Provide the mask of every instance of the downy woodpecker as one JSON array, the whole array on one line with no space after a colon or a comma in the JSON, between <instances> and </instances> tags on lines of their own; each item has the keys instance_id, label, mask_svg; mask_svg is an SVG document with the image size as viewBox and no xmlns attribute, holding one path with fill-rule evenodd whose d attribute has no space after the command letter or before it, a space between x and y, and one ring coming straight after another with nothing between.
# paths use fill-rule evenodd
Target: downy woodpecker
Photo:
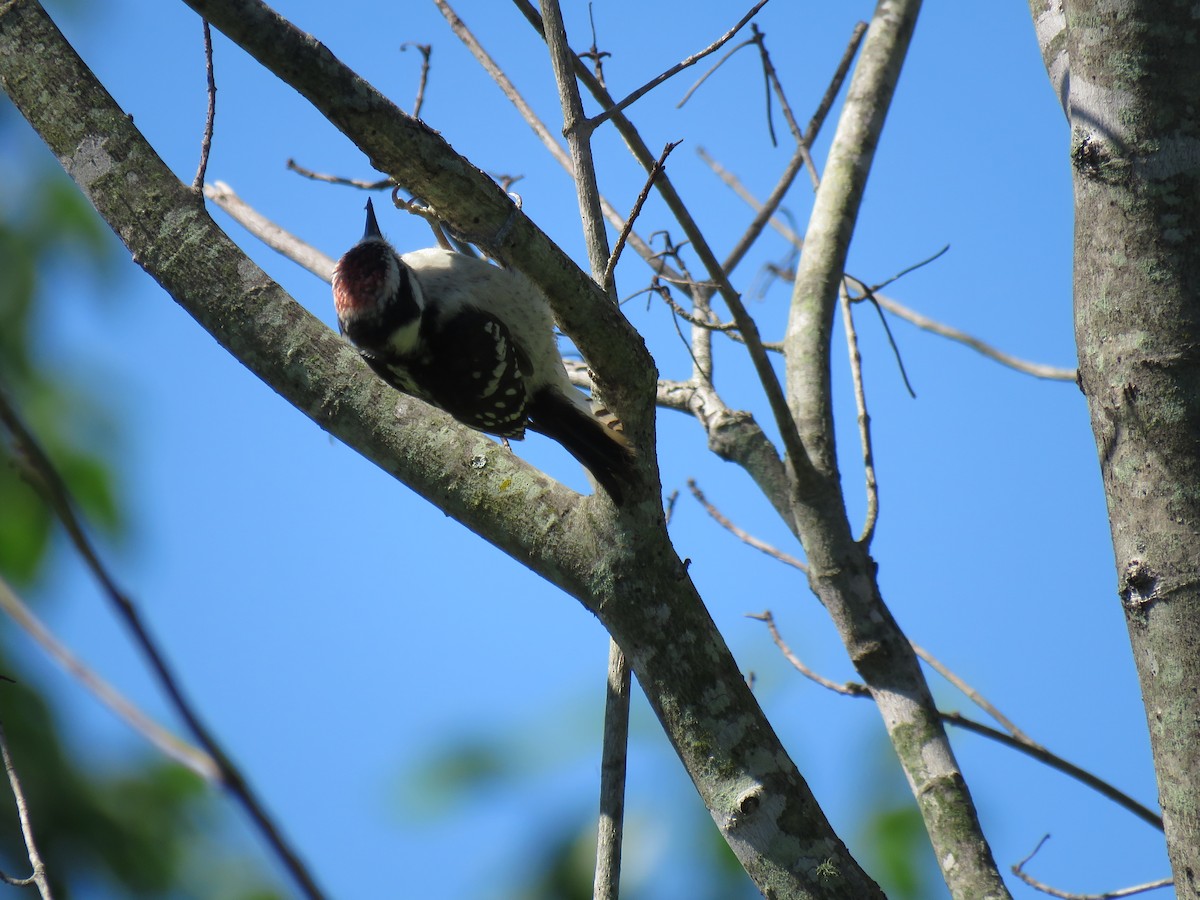
<instances>
[{"instance_id":1,"label":"downy woodpecker","mask_svg":"<svg viewBox=\"0 0 1200 900\"><path fill-rule=\"evenodd\" d=\"M617 418L605 410L593 411L586 397L570 383L556 346L551 309L541 292L524 276L466 255L442 249L425 249L399 255L381 234L370 199L363 238L336 263L332 279L334 303L341 333L354 345L371 368L390 386L437 406L467 426L500 437L521 440L527 428L553 438L586 467L618 505L623 497L618 476L626 475L633 451Z\"/></svg>"}]
</instances>

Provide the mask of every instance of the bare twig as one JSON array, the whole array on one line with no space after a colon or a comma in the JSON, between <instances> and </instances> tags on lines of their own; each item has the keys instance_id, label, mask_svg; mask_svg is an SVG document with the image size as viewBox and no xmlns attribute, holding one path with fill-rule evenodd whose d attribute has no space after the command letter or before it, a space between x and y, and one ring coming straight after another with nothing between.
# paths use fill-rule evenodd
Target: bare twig
<instances>
[{"instance_id":1,"label":"bare twig","mask_svg":"<svg viewBox=\"0 0 1200 900\"><path fill-rule=\"evenodd\" d=\"M1058 756L1035 742L1021 739L955 712L945 712L938 709L937 714L944 723L951 724L984 736L1033 758L1091 788L1124 808L1147 823L1161 831L1163 827L1162 818L1143 804L1093 774ZM819 676L800 661L775 629L771 612L748 616L767 623L774 641L787 660L803 675L823 687L848 696L865 696L870 692L865 686L855 682L839 684Z\"/></svg>"},{"instance_id":2,"label":"bare twig","mask_svg":"<svg viewBox=\"0 0 1200 900\"><path fill-rule=\"evenodd\" d=\"M206 780L215 783L220 781L220 773L216 763L209 754L179 738L152 720L108 683L84 664L46 628L4 579L0 576L0 607L73 677L107 707L165 754Z\"/></svg>"},{"instance_id":3,"label":"bare twig","mask_svg":"<svg viewBox=\"0 0 1200 900\"><path fill-rule=\"evenodd\" d=\"M695 498L715 521L745 543L778 560L803 572L807 572L807 565L800 560L751 535L733 523L708 501L704 494L693 479L688 479L687 485Z\"/></svg>"},{"instance_id":4,"label":"bare twig","mask_svg":"<svg viewBox=\"0 0 1200 900\"><path fill-rule=\"evenodd\" d=\"M921 329L966 345L992 360L1020 372L1044 379L1075 382L1077 370L1026 361L998 349L967 333L924 316L890 297L875 291L865 282L847 273L845 277L862 296L853 298L853 302L861 302L869 292L880 306ZM724 168L703 149L698 147L697 152L719 178L753 209L760 211L768 208L750 193L735 175ZM768 219L769 224L792 245L798 249L803 247L804 239L775 215ZM789 279L794 279L794 273L779 273Z\"/></svg>"},{"instance_id":5,"label":"bare twig","mask_svg":"<svg viewBox=\"0 0 1200 900\"><path fill-rule=\"evenodd\" d=\"M774 69L770 61L768 52L765 45L765 36L755 24L752 28L752 42L759 48L760 60L764 71L765 103L765 108L768 131L772 146L778 145L773 122L773 109L771 97L773 87L782 98L782 88L774 74ZM799 142L801 135L798 127L788 109L787 117L795 137Z\"/></svg>"},{"instance_id":6,"label":"bare twig","mask_svg":"<svg viewBox=\"0 0 1200 900\"><path fill-rule=\"evenodd\" d=\"M604 84L603 67L603 59L612 55L608 52L599 50L597 42L597 35L594 14L594 4L589 0L588 6L589 22L591 30L592 42L588 50L580 54L581 57L592 61L594 65L594 75L600 83Z\"/></svg>"},{"instance_id":7,"label":"bare twig","mask_svg":"<svg viewBox=\"0 0 1200 900\"><path fill-rule=\"evenodd\" d=\"M765 203L760 203L737 179L700 147L697 152L716 174L749 205L756 210L756 216L724 263L726 271L731 272L756 240L768 222L796 248L802 247L802 238L778 218L775 213L802 166L808 167L815 185L817 174L808 150L818 135L833 103L843 84L866 29L865 23L859 22L855 27L847 46L826 90L803 135L799 136L797 150ZM795 121L779 87L778 90L790 124ZM769 77L774 77L773 69L769 69Z\"/></svg>"},{"instance_id":8,"label":"bare twig","mask_svg":"<svg viewBox=\"0 0 1200 900\"><path fill-rule=\"evenodd\" d=\"M804 144L811 146L840 90L867 29L867 23L859 21L854 27L850 39L831 81L804 133Z\"/></svg>"},{"instance_id":9,"label":"bare twig","mask_svg":"<svg viewBox=\"0 0 1200 900\"><path fill-rule=\"evenodd\" d=\"M29 860L32 867L32 875L21 880L0 872L0 877L9 884L16 886L36 885L43 900L53 900L45 865L37 849L30 819L27 803L12 759L3 725L0 723L0 752L17 807L21 829Z\"/></svg>"},{"instance_id":10,"label":"bare twig","mask_svg":"<svg viewBox=\"0 0 1200 900\"><path fill-rule=\"evenodd\" d=\"M667 143L647 178L621 231L604 271L601 286L610 294L615 290L613 280L614 270L634 224L653 186L656 176L663 170L667 156L681 143L677 141Z\"/></svg>"},{"instance_id":11,"label":"bare twig","mask_svg":"<svg viewBox=\"0 0 1200 900\"><path fill-rule=\"evenodd\" d=\"M1027 361L1002 351L967 333L929 318L885 295L874 292L874 300L883 308L921 329L963 344L992 360L1017 371L1042 379L1076 382L1076 369L1059 367ZM862 289L866 287L859 279L845 276Z\"/></svg>"},{"instance_id":12,"label":"bare twig","mask_svg":"<svg viewBox=\"0 0 1200 900\"><path fill-rule=\"evenodd\" d=\"M1049 895L1066 900L1115 900L1173 885L1173 879L1167 878L1134 886L1096 894L1073 893L1054 888L1033 878L1023 871L1023 867L1039 852L1051 835L1046 834L1038 843L1034 850L1018 863L1011 867L1012 872L1024 882L1032 887Z\"/></svg>"},{"instance_id":13,"label":"bare twig","mask_svg":"<svg viewBox=\"0 0 1200 900\"><path fill-rule=\"evenodd\" d=\"M683 70L719 49L740 31L769 0L759 0L733 27L709 46L685 59L634 91L617 103L606 103L603 111L591 119L589 123L593 129L622 111L650 91ZM597 84L602 87L602 83L597 80Z\"/></svg>"},{"instance_id":14,"label":"bare twig","mask_svg":"<svg viewBox=\"0 0 1200 900\"><path fill-rule=\"evenodd\" d=\"M676 109L680 109L687 104L691 97L704 83L710 77L734 55L740 50L755 43L755 39L748 39L731 48L697 78L695 82L687 89L682 97L676 104ZM774 144L774 135L772 139Z\"/></svg>"},{"instance_id":15,"label":"bare twig","mask_svg":"<svg viewBox=\"0 0 1200 900\"><path fill-rule=\"evenodd\" d=\"M288 159L286 163L287 168L308 179L328 183L353 187L364 190L379 190L393 187L392 179L388 178L372 181L368 181L360 179L354 179L317 172L300 165L293 159Z\"/></svg>"},{"instance_id":16,"label":"bare twig","mask_svg":"<svg viewBox=\"0 0 1200 900\"><path fill-rule=\"evenodd\" d=\"M276 224L259 213L240 198L228 184L219 181L205 187L205 195L267 245L302 266L327 283L331 281L334 260Z\"/></svg>"},{"instance_id":17,"label":"bare twig","mask_svg":"<svg viewBox=\"0 0 1200 900\"><path fill-rule=\"evenodd\" d=\"M11 435L16 449L35 476L32 480L63 525L73 545L100 585L113 608L128 628L174 708L187 725L196 740L215 761L220 771L220 781L239 802L280 861L308 898L323 898L323 893L296 853L292 850L239 770L183 694L181 686L168 665L165 656L150 635L133 603L119 588L97 554L76 513L68 489L53 464L12 407L4 391L0 389L0 420Z\"/></svg>"},{"instance_id":18,"label":"bare twig","mask_svg":"<svg viewBox=\"0 0 1200 900\"><path fill-rule=\"evenodd\" d=\"M774 142L773 126L771 122L771 110L770 95L772 90L779 99L784 116L795 141L800 144L810 145L812 140L806 140L798 125L770 57L765 41L765 34L761 32L755 23L752 27L753 41L758 47L766 85L768 125Z\"/></svg>"},{"instance_id":19,"label":"bare twig","mask_svg":"<svg viewBox=\"0 0 1200 900\"><path fill-rule=\"evenodd\" d=\"M597 855L593 900L617 900L619 894L627 754L628 749L631 676L629 665L616 641L610 641L603 742L602 747Z\"/></svg>"},{"instance_id":20,"label":"bare twig","mask_svg":"<svg viewBox=\"0 0 1200 900\"><path fill-rule=\"evenodd\" d=\"M432 48L431 44L424 44L413 42L405 42L400 45L401 52L406 51L410 46L418 50L422 58L417 92L412 113L413 118L420 118L420 114L423 104L425 91L430 71L430 63Z\"/></svg>"},{"instance_id":21,"label":"bare twig","mask_svg":"<svg viewBox=\"0 0 1200 900\"><path fill-rule=\"evenodd\" d=\"M720 322L715 320L715 316L709 310L707 319L702 317L697 313L690 313L674 300L669 290L661 285L660 281L668 281L672 283L678 283L673 279L668 279L661 276L654 276L651 287L646 290L659 296L678 317L707 332L723 332L736 339L740 337L736 333L738 326L733 322ZM687 286L694 289L699 289L705 286L695 282L687 282Z\"/></svg>"},{"instance_id":22,"label":"bare twig","mask_svg":"<svg viewBox=\"0 0 1200 900\"><path fill-rule=\"evenodd\" d=\"M791 650L779 633L770 610L757 614L747 614L747 617L766 623L773 640L789 663L806 677L818 684L832 691L846 696L869 697L870 693L866 686L858 682L837 683L821 676L806 666Z\"/></svg>"},{"instance_id":23,"label":"bare twig","mask_svg":"<svg viewBox=\"0 0 1200 900\"><path fill-rule=\"evenodd\" d=\"M918 656L981 709L987 713L1016 739L1030 746L1039 746L989 701L970 685L925 649L914 642L909 642Z\"/></svg>"},{"instance_id":24,"label":"bare twig","mask_svg":"<svg viewBox=\"0 0 1200 900\"><path fill-rule=\"evenodd\" d=\"M737 243L727 256L723 264L727 272L732 272L760 236L768 222L778 223L775 213L800 170L809 158L807 148L801 143L793 155L768 198L765 204L759 205L755 216ZM698 148L699 155L719 174L721 167L702 148Z\"/></svg>"},{"instance_id":25,"label":"bare twig","mask_svg":"<svg viewBox=\"0 0 1200 900\"><path fill-rule=\"evenodd\" d=\"M869 297L878 315L895 360L904 385L910 396L915 400L917 395L908 376L898 344L894 336L889 323L880 306L873 297ZM846 286L849 282L849 278L843 278L841 290L846 291ZM849 302L857 302L860 298L851 298Z\"/></svg>"},{"instance_id":26,"label":"bare twig","mask_svg":"<svg viewBox=\"0 0 1200 900\"><path fill-rule=\"evenodd\" d=\"M840 292L840 305L849 356L851 374L857 411L857 420L863 459L866 499L866 512L864 524L857 542L866 546L870 545L878 519L879 509L879 495L873 456L873 448L870 425L870 418L866 407L865 394L862 373L862 361L848 293L844 288Z\"/></svg>"},{"instance_id":27,"label":"bare twig","mask_svg":"<svg viewBox=\"0 0 1200 900\"><path fill-rule=\"evenodd\" d=\"M941 718L946 722L987 737L1021 752L1075 779L1116 803L1159 831L1164 830L1162 817L1146 806L1095 775L1058 756L1035 742L1021 740L1003 731L953 712L940 712Z\"/></svg>"},{"instance_id":28,"label":"bare twig","mask_svg":"<svg viewBox=\"0 0 1200 900\"><path fill-rule=\"evenodd\" d=\"M746 204L759 213L767 212L768 223L794 247L802 248L804 240L786 223L782 221L774 214L769 205L759 202L732 172L725 168L702 147L697 147L697 154L713 171L721 181L738 195ZM789 168L794 166L798 169L798 163L804 163L801 156L797 162L789 163Z\"/></svg>"},{"instance_id":29,"label":"bare twig","mask_svg":"<svg viewBox=\"0 0 1200 900\"><path fill-rule=\"evenodd\" d=\"M210 25L207 20L203 20L203 38L206 67L207 89L207 109L198 168L192 184L193 190L200 192L203 187L210 154L215 120L216 90L213 60L213 51Z\"/></svg>"}]
</instances>

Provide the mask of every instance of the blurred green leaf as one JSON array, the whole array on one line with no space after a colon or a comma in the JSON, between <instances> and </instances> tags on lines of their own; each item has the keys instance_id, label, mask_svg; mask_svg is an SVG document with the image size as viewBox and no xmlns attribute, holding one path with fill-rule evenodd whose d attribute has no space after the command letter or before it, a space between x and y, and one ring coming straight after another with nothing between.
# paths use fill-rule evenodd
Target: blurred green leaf
<instances>
[{"instance_id":1,"label":"blurred green leaf","mask_svg":"<svg viewBox=\"0 0 1200 900\"><path fill-rule=\"evenodd\" d=\"M452 813L455 806L465 803L489 788L508 784L521 767L520 761L496 737L480 736L466 736L454 743L444 745L404 775L400 796L402 805L424 816Z\"/></svg>"},{"instance_id":2,"label":"blurred green leaf","mask_svg":"<svg viewBox=\"0 0 1200 900\"><path fill-rule=\"evenodd\" d=\"M17 474L14 462L9 458L0 459L0 569L18 583L27 583L32 580L48 548L51 531L51 517L41 499Z\"/></svg>"},{"instance_id":3,"label":"blurred green leaf","mask_svg":"<svg viewBox=\"0 0 1200 900\"><path fill-rule=\"evenodd\" d=\"M865 840L871 848L872 873L880 883L886 885L888 896L900 900L925 898L929 896L930 884L927 876L932 859L932 852L919 810L912 804L901 807L879 810L870 815L864 827Z\"/></svg>"}]
</instances>

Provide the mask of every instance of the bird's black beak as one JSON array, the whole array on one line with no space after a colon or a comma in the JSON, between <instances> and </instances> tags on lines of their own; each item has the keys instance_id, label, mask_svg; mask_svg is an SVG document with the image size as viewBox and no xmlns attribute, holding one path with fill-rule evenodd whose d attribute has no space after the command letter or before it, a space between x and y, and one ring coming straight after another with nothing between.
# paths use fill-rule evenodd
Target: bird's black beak
<instances>
[{"instance_id":1,"label":"bird's black beak","mask_svg":"<svg viewBox=\"0 0 1200 900\"><path fill-rule=\"evenodd\" d=\"M382 237L373 207L372 199L368 198L366 205L366 224L363 236L363 240Z\"/></svg>"}]
</instances>

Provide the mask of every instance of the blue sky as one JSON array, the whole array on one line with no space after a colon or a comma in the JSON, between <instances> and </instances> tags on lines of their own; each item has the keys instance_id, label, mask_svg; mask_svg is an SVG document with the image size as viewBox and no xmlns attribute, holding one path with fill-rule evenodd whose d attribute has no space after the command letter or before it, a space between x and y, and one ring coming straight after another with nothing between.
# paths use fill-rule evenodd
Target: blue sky
<instances>
[{"instance_id":1,"label":"blue sky","mask_svg":"<svg viewBox=\"0 0 1200 900\"><path fill-rule=\"evenodd\" d=\"M131 262L114 298L68 272L52 273L41 321L45 357L91 387L127 426L117 465L133 533L108 555L201 708L332 896L499 897L548 832L574 825L594 804L606 637L591 615L317 429L233 360ZM876 316L857 311L883 508L873 550L886 600L909 635L969 681L1037 740L1151 805L1156 797L1145 726L1117 594L1104 503L1083 395L1070 383L1036 381L894 319L891 324L918 399L909 399ZM860 279L876 283L950 245L949 253L888 289L901 302L1027 359L1072 367L1070 190L1066 124L1044 76L1026 5L930 1L922 14L877 157L847 267ZM670 411L659 416L664 486L682 491L670 529L715 619L831 820L850 844L883 776L880 721L870 704L832 696L793 673L749 613L771 608L793 649L828 678L853 678L844 650L800 574L733 540L686 495L688 477L741 526L795 554L786 531L743 474L708 454L698 424ZM435 46L423 118L482 169L525 176L516 186L527 212L585 267L573 187L428 3L278 2L274 6L404 107L411 108L420 58L398 50L406 40ZM335 257L361 235L362 194L298 178L284 162L353 177L375 177L359 151L294 93L217 35L218 116L208 180L224 180L263 213ZM1054 835L1030 869L1064 890L1101 891L1169 874L1159 835L1080 785L976 736L953 736L1001 869L1023 858L1045 832ZM53 14L78 50L180 178L192 181L206 104L199 20L180 3L117 0L100 13ZM765 197L790 152L768 144L758 60L743 50L680 110L673 108L696 74L681 75L632 108L650 147L683 138L668 169L721 256L752 216L695 155L702 146ZM664 898L690 895L676 861L707 819L646 706L637 704L629 803L640 830L628 862ZM744 11L734 4L638 4L621 1L594 4L610 88L619 96L716 38ZM798 118L808 121L856 19L870 16L872 3L794 4L776 0L757 17ZM146 708L171 719L138 657L84 575L64 555L43 589L46 619L82 656ZM509 5L463 0L457 9L556 133L558 110L544 49ZM416 779L422 763L453 742L499 735L521 761L511 781L460 802L433 806ZM143 752L141 742L44 660L40 684L69 705L73 741L104 766ZM301 303L333 326L329 288L215 212L232 237ZM784 241L771 234L735 274L766 337L779 337L786 319L786 289L755 295L762 265L786 258ZM863 505L854 411L839 328L834 349L840 448L851 515L860 522ZM685 377L690 363L663 308L638 298L625 306L667 377ZM597 136L601 188L619 210L630 208L643 180L610 130ZM729 404L770 420L740 347L718 344L718 386ZM556 446L533 438L516 451L581 490L580 469ZM425 224L385 211L382 228L404 250L430 244ZM617 274L623 297L646 285L647 269L629 253ZM569 3L567 25L576 48L588 44L586 6ZM798 182L787 205L802 225L810 192ZM670 225L654 202L638 224L644 233ZM966 701L931 674L944 705L969 712Z\"/></svg>"}]
</instances>

